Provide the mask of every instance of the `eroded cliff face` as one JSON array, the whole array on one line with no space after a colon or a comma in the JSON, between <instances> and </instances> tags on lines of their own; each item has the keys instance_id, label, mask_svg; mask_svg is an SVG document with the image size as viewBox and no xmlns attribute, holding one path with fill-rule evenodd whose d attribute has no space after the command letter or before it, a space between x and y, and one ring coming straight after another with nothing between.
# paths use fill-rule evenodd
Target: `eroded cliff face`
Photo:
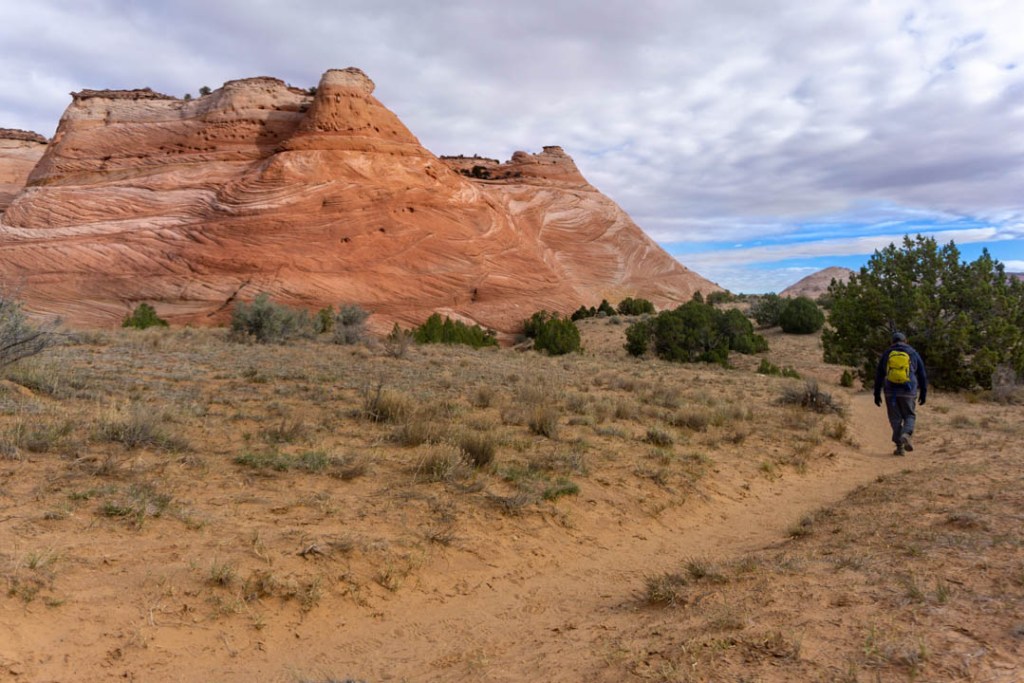
<instances>
[{"instance_id":1,"label":"eroded cliff face","mask_svg":"<svg viewBox=\"0 0 1024 683\"><path fill-rule=\"evenodd\" d=\"M0 216L4 212L17 194L22 191L31 172L45 152L48 140L44 137L34 132L12 129L0 128Z\"/></svg>"},{"instance_id":2,"label":"eroded cliff face","mask_svg":"<svg viewBox=\"0 0 1024 683\"><path fill-rule=\"evenodd\" d=\"M373 97L373 82L357 69L327 71L313 95L268 77L232 81L208 95L188 102L145 90L76 92L53 140L20 193L0 219L0 275L16 281L32 309L61 315L77 325L116 325L138 302L151 302L162 316L176 323L222 323L233 302L267 292L278 302L314 308L353 302L373 311L376 329L416 324L437 311L507 332L538 308L570 312L580 305L640 295L663 307L688 300L695 291L711 292L718 287L684 268L643 234L621 209L586 182L569 156L556 146L537 154L517 153L505 164L486 159L484 174L460 157L440 159L426 150L400 120Z\"/></svg>"}]
</instances>

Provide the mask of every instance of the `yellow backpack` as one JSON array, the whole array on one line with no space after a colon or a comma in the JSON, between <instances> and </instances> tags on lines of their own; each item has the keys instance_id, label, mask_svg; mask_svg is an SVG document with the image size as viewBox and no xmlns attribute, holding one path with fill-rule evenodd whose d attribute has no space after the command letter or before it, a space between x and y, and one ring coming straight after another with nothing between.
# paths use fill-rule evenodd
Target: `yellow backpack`
<instances>
[{"instance_id":1,"label":"yellow backpack","mask_svg":"<svg viewBox=\"0 0 1024 683\"><path fill-rule=\"evenodd\" d=\"M910 356L906 351L894 350L889 353L887 363L886 378L890 383L897 384L909 384L911 377L911 367Z\"/></svg>"}]
</instances>

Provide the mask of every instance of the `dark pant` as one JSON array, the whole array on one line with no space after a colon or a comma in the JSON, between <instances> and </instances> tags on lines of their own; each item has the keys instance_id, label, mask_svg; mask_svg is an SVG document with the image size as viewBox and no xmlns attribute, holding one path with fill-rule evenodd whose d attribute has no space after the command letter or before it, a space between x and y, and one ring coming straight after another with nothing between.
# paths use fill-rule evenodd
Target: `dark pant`
<instances>
[{"instance_id":1,"label":"dark pant","mask_svg":"<svg viewBox=\"0 0 1024 683\"><path fill-rule=\"evenodd\" d=\"M913 435L916 417L915 408L916 397L912 395L908 396L898 395L886 395L887 414L892 428L892 441L897 444L901 443L902 434Z\"/></svg>"}]
</instances>

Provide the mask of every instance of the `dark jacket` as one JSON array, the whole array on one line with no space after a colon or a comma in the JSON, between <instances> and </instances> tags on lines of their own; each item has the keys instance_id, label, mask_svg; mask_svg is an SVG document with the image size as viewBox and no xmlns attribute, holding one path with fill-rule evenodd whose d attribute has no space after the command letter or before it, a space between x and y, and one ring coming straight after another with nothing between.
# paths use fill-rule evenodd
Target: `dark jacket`
<instances>
[{"instance_id":1,"label":"dark jacket","mask_svg":"<svg viewBox=\"0 0 1024 683\"><path fill-rule=\"evenodd\" d=\"M886 394L890 396L917 396L919 391L920 401L924 402L927 392L927 377L923 361L917 351L908 344L901 342L894 344L881 355L877 366L874 384L874 395L876 399L880 398L883 387ZM910 382L906 384L896 384L889 382L886 378L887 363L890 353L897 350L909 353L911 366Z\"/></svg>"}]
</instances>

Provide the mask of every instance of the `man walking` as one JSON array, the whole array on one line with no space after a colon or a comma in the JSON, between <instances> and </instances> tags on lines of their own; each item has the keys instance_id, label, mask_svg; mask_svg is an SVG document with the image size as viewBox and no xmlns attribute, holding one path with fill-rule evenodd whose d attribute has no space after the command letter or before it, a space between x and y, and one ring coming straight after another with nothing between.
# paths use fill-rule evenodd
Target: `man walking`
<instances>
[{"instance_id":1,"label":"man walking","mask_svg":"<svg viewBox=\"0 0 1024 683\"><path fill-rule=\"evenodd\" d=\"M888 417L892 430L892 439L896 446L894 455L901 456L913 449L911 438L914 431L916 417L915 408L915 398L920 405L925 405L927 390L927 378L923 362L917 351L908 344L906 335L901 332L893 332L891 345L880 357L876 371L874 386L874 399L876 406L881 406L881 395L884 388Z\"/></svg>"}]
</instances>

